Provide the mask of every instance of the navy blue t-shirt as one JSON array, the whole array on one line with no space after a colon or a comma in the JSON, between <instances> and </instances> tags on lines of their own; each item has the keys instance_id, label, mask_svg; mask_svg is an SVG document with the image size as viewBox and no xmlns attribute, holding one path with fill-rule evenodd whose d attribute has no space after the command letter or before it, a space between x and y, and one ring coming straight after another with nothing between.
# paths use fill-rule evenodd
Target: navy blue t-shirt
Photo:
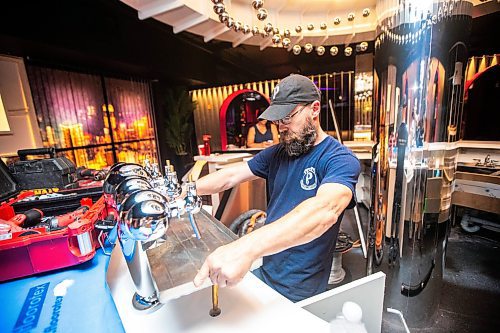
<instances>
[{"instance_id":1,"label":"navy blue t-shirt","mask_svg":"<svg viewBox=\"0 0 500 333\"><path fill-rule=\"evenodd\" d=\"M255 155L248 163L253 174L266 179L270 197L267 213L266 225L277 220L292 210L303 201L315 196L320 185L327 183L337 183L347 186L353 193L354 199L355 187L360 170L359 161L351 151L333 138L329 136L302 156L290 157L286 152L281 144L272 146ZM342 216L340 216L338 221L321 236L308 243L287 249L279 253L264 257L260 273L262 280L292 301L299 301L322 292L326 290L331 268L333 253ZM353 199L350 205L355 204Z\"/></svg>"}]
</instances>

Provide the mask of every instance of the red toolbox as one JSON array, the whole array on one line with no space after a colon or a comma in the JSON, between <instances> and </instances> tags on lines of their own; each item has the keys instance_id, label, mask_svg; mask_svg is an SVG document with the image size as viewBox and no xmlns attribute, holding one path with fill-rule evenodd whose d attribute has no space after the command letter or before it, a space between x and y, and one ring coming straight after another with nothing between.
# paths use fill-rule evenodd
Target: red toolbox
<instances>
[{"instance_id":1,"label":"red toolbox","mask_svg":"<svg viewBox=\"0 0 500 333\"><path fill-rule=\"evenodd\" d=\"M72 190L56 191L57 196L48 195L42 191L36 196L33 191L19 192L16 182L3 162L0 161L0 282L66 267L85 262L93 258L96 250L99 246L100 231L95 229L96 222L106 219L111 213L102 196L102 185L93 183L89 186L85 186ZM28 228L22 228L15 225L17 216L25 216L24 213L42 210L47 220L47 215L54 215L50 218L51 224L44 222ZM56 225L64 220L61 226Z\"/></svg>"}]
</instances>

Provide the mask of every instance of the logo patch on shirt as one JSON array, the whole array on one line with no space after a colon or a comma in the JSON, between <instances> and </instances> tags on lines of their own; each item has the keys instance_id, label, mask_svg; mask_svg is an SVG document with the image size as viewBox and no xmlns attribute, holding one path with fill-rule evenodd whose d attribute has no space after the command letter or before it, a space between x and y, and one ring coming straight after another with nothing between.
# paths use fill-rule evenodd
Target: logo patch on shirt
<instances>
[{"instance_id":1,"label":"logo patch on shirt","mask_svg":"<svg viewBox=\"0 0 500 333\"><path fill-rule=\"evenodd\" d=\"M310 168L305 169L301 180L300 182L302 190L312 190L316 189L317 185L317 179L316 172L314 167L310 167Z\"/></svg>"}]
</instances>

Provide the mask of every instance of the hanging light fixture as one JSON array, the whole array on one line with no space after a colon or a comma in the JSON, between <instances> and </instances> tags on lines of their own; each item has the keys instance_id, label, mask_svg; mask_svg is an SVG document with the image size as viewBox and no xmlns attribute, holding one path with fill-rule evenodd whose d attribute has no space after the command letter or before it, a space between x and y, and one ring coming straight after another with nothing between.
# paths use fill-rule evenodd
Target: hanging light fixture
<instances>
[{"instance_id":1,"label":"hanging light fixture","mask_svg":"<svg viewBox=\"0 0 500 333\"><path fill-rule=\"evenodd\" d=\"M273 31L273 27L271 23L267 23L264 27L264 31L268 33L271 33Z\"/></svg>"},{"instance_id":2,"label":"hanging light fixture","mask_svg":"<svg viewBox=\"0 0 500 333\"><path fill-rule=\"evenodd\" d=\"M225 11L225 7L223 3L218 3L213 6L213 8L214 12L219 15L223 13Z\"/></svg>"},{"instance_id":3,"label":"hanging light fixture","mask_svg":"<svg viewBox=\"0 0 500 333\"><path fill-rule=\"evenodd\" d=\"M235 22L233 18L231 17L229 17L225 23L227 28L232 29L234 26Z\"/></svg>"},{"instance_id":4,"label":"hanging light fixture","mask_svg":"<svg viewBox=\"0 0 500 333\"><path fill-rule=\"evenodd\" d=\"M219 21L222 23L226 23L229 18L229 14L226 12L224 12L219 15Z\"/></svg>"},{"instance_id":5,"label":"hanging light fixture","mask_svg":"<svg viewBox=\"0 0 500 333\"><path fill-rule=\"evenodd\" d=\"M252 3L252 7L256 10L257 10L263 7L264 3L264 1L262 0L253 0Z\"/></svg>"},{"instance_id":6,"label":"hanging light fixture","mask_svg":"<svg viewBox=\"0 0 500 333\"><path fill-rule=\"evenodd\" d=\"M243 24L240 22L238 21L234 23L233 30L236 32L238 32L242 30Z\"/></svg>"},{"instance_id":7,"label":"hanging light fixture","mask_svg":"<svg viewBox=\"0 0 500 333\"><path fill-rule=\"evenodd\" d=\"M367 42L363 42L357 45L356 46L356 52L365 52L368 48L368 44Z\"/></svg>"},{"instance_id":8,"label":"hanging light fixture","mask_svg":"<svg viewBox=\"0 0 500 333\"><path fill-rule=\"evenodd\" d=\"M226 7L223 0L211 0L213 4L213 9L215 13L219 15L219 21L227 26L229 29L246 34L252 33L253 37L259 35L263 38L271 38L271 42L275 45L280 45L285 48L289 48L291 44L291 33L290 29L281 29L268 22L262 27L256 25L252 27L244 22L237 21L226 11ZM309 42L302 47L298 44L292 46L292 54L299 55L303 48L306 53L311 53L315 48L317 53L320 57L327 51L323 45L315 47ZM256 12L257 19L264 22L268 17L268 12L264 6L264 0L251 0L251 6ZM412 34L402 36L391 36L391 40L396 43L404 43L413 41ZM356 52L365 52L368 48L368 42L363 42L356 45ZM318 26L321 31L329 31L327 22L320 22ZM329 50L331 56L336 56L339 51L338 47L332 46ZM353 47L345 47L344 54L349 57L353 52ZM340 25L342 21L341 17L336 16L332 21L335 26ZM362 11L362 16L367 18L370 14L370 9L365 7ZM347 21L352 22L355 18L355 12L350 12L347 16ZM295 31L298 35L303 33L302 24L295 26ZM313 31L316 25L312 22L305 26L308 31ZM384 39L384 32L375 44L380 46ZM428 21L432 24L432 20L438 20L437 16L430 17ZM447 8L442 9L443 14L451 11Z\"/></svg>"},{"instance_id":9,"label":"hanging light fixture","mask_svg":"<svg viewBox=\"0 0 500 333\"><path fill-rule=\"evenodd\" d=\"M258 11L257 16L258 20L263 21L267 18L268 14L266 9L262 8L261 7Z\"/></svg>"},{"instance_id":10,"label":"hanging light fixture","mask_svg":"<svg viewBox=\"0 0 500 333\"><path fill-rule=\"evenodd\" d=\"M294 45L292 49L293 54L295 55L299 55L301 53L301 49L302 49L300 45Z\"/></svg>"}]
</instances>

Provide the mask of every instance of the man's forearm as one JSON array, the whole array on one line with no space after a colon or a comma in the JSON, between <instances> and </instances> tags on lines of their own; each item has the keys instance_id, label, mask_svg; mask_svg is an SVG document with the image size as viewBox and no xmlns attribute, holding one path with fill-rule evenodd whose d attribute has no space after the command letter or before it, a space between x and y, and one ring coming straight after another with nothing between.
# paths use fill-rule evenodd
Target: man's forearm
<instances>
[{"instance_id":1,"label":"man's forearm","mask_svg":"<svg viewBox=\"0 0 500 333\"><path fill-rule=\"evenodd\" d=\"M317 238L327 231L331 226L337 222L338 218L347 206L350 201L352 196L348 190L339 194L337 200L318 200L318 198L311 198L303 202L289 213L278 220L274 222L256 230L240 239L244 243L248 246L251 255L254 259L280 252L288 248L304 244Z\"/></svg>"},{"instance_id":2,"label":"man's forearm","mask_svg":"<svg viewBox=\"0 0 500 333\"><path fill-rule=\"evenodd\" d=\"M208 195L221 192L225 190L230 187L228 183L228 176L224 169L207 175L201 178L196 181L197 195Z\"/></svg>"},{"instance_id":3,"label":"man's forearm","mask_svg":"<svg viewBox=\"0 0 500 333\"><path fill-rule=\"evenodd\" d=\"M197 193L199 195L208 195L221 192L230 188L241 182L254 178L256 178L251 172L246 162L240 162L229 167L221 169L215 172L209 174L201 178L196 181Z\"/></svg>"}]
</instances>

